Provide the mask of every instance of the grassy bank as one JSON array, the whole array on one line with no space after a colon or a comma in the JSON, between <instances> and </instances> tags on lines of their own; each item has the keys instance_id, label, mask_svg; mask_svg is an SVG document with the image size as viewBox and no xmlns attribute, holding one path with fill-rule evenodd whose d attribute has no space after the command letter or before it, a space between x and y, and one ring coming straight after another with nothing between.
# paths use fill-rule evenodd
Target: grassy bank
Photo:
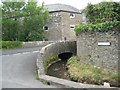
<instances>
[{"instance_id":1,"label":"grassy bank","mask_svg":"<svg viewBox=\"0 0 120 90\"><path fill-rule=\"evenodd\" d=\"M22 42L18 41L0 41L0 49L4 49L2 50L7 49L12 49L22 47Z\"/></svg>"},{"instance_id":2,"label":"grassy bank","mask_svg":"<svg viewBox=\"0 0 120 90\"><path fill-rule=\"evenodd\" d=\"M112 86L118 86L118 75L117 73L109 72L101 68L92 66L93 65L84 64L80 64L80 59L78 57L74 56L70 58L67 63L68 70L70 77L71 80L74 81L82 83L93 84L101 85L102 84L105 82L111 83L109 84Z\"/></svg>"}]
</instances>

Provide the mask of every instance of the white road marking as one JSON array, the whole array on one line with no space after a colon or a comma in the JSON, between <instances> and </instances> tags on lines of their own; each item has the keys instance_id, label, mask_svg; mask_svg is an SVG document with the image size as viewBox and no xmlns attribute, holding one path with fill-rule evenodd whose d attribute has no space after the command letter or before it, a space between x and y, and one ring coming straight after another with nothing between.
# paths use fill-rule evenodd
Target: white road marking
<instances>
[{"instance_id":1,"label":"white road marking","mask_svg":"<svg viewBox=\"0 0 120 90\"><path fill-rule=\"evenodd\" d=\"M41 52L39 51L34 51L30 52L24 52L12 54L4 55L1 56L7 56L16 55L25 54L34 53Z\"/></svg>"}]
</instances>

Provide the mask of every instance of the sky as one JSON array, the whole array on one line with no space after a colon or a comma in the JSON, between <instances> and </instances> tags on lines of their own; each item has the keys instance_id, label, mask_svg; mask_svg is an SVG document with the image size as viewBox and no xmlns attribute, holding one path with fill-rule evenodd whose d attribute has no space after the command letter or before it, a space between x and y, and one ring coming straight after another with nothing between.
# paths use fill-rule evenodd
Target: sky
<instances>
[{"instance_id":1,"label":"sky","mask_svg":"<svg viewBox=\"0 0 120 90\"><path fill-rule=\"evenodd\" d=\"M109 0L37 0L40 5L42 5L40 4L44 1L45 6L47 4L56 4L57 3L70 5L75 7L79 9L79 10L84 9L87 5L89 3L95 4L100 2L103 1L111 1ZM111 0L115 2L120 2L120 0Z\"/></svg>"},{"instance_id":2,"label":"sky","mask_svg":"<svg viewBox=\"0 0 120 90\"><path fill-rule=\"evenodd\" d=\"M95 4L100 2L103 1L109 1L120 2L120 0L34 0L32 1L37 1L38 3L38 5L42 5L42 2L44 2L44 5L51 4L57 4L55 3L63 4L70 5L80 10L85 8L89 2L90 3ZM7 0L10 1L19 1L17 2L22 1L29 1L27 0ZM2 1L6 1L4 0L0 0L0 5Z\"/></svg>"}]
</instances>

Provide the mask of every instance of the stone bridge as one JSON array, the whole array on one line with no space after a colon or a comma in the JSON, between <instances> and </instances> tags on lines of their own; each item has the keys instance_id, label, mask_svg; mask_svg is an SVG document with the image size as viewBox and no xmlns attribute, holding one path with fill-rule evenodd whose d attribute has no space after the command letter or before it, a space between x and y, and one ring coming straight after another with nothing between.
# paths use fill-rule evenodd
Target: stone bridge
<instances>
[{"instance_id":1,"label":"stone bridge","mask_svg":"<svg viewBox=\"0 0 120 90\"><path fill-rule=\"evenodd\" d=\"M76 48L76 41L59 41L61 42L56 42L49 44L42 48L38 56L36 64L37 64L38 72L39 75L44 74L44 70L43 65L44 60L45 60L50 57L56 57L56 56L60 58L61 59L66 59L72 56L72 55L76 55L76 51L77 53Z\"/></svg>"},{"instance_id":2,"label":"stone bridge","mask_svg":"<svg viewBox=\"0 0 120 90\"><path fill-rule=\"evenodd\" d=\"M76 55L76 41L60 41L62 42L57 42L49 44L46 46L42 48L40 53L42 54L43 59L48 58L46 57L57 56L62 59L62 55L64 57L67 55L72 55L70 54Z\"/></svg>"}]
</instances>

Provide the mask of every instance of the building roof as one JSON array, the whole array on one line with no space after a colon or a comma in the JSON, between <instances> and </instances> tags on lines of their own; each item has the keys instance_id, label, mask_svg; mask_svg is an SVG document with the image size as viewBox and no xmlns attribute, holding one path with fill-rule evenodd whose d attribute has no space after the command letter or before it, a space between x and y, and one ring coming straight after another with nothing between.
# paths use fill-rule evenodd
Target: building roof
<instances>
[{"instance_id":1,"label":"building roof","mask_svg":"<svg viewBox=\"0 0 120 90\"><path fill-rule=\"evenodd\" d=\"M43 6L48 9L50 13L51 12L61 11L72 12L76 13L80 13L82 12L78 9L72 6L63 4L51 4Z\"/></svg>"}]
</instances>

